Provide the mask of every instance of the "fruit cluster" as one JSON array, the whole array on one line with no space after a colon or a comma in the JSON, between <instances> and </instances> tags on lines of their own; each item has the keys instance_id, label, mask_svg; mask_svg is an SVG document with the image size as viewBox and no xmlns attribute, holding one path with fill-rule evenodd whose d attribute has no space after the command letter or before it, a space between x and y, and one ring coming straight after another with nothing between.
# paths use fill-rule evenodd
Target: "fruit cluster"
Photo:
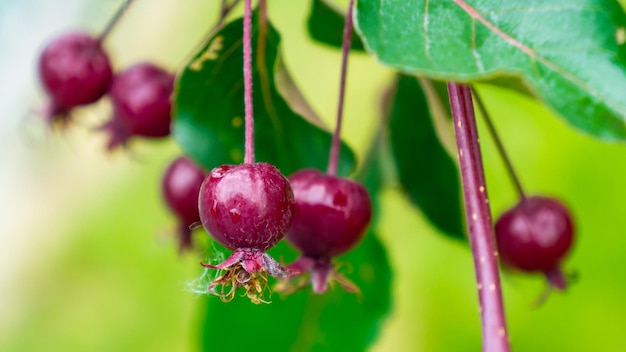
<instances>
[{"instance_id":1,"label":"fruit cluster","mask_svg":"<svg viewBox=\"0 0 626 352\"><path fill-rule=\"evenodd\" d=\"M229 258L217 265L202 264L208 268L221 270L221 274L207 289L226 301L232 299L239 287L255 303L265 302L264 293L268 287L267 274L280 278L293 278L281 282L276 288L286 293L307 286L308 282L301 274L310 273L314 291L320 293L326 290L328 282L335 280L352 292L358 291L355 285L336 271L331 262L334 257L350 250L362 239L371 219L371 202L367 190L355 181L311 169L299 170L288 179L273 165L254 161L252 128L250 67L244 67L246 90L246 159L244 164L219 166L207 173L186 156L180 156L169 165L162 180L162 194L167 205L178 219L178 233L179 253L192 248L192 228L201 223L216 242L233 251ZM138 63L118 73L114 73L109 55L103 47L103 41L111 26L99 37L80 32L64 34L53 40L44 49L39 59L40 78L50 100L44 115L51 125L69 123L74 108L94 103L108 94L113 108L113 116L98 130L108 134L108 150L126 145L131 137L159 138L168 136L170 132L174 75L148 62ZM265 252L285 237L290 244L302 253L302 257L287 267L282 266ZM244 34L250 35L250 4L247 0ZM338 125L331 155L338 153L339 129ZM329 170L336 170L337 157L331 157ZM249 58L250 50L246 47L243 55ZM249 36L245 44L250 45Z\"/></svg>"},{"instance_id":2,"label":"fruit cluster","mask_svg":"<svg viewBox=\"0 0 626 352\"><path fill-rule=\"evenodd\" d=\"M160 138L170 135L171 113L170 97L173 91L174 75L151 63L144 62L133 65L118 73L114 73L109 55L104 48L102 39L83 32L72 32L60 36L51 41L44 49L39 60L39 72L42 84L50 99L43 113L49 123L66 125L70 120L71 113L74 108L94 103L108 94L113 107L113 117L99 129L109 135L108 149L126 145L131 137L136 136L147 138Z\"/></svg>"},{"instance_id":3,"label":"fruit cluster","mask_svg":"<svg viewBox=\"0 0 626 352\"><path fill-rule=\"evenodd\" d=\"M333 259L348 252L361 241L371 221L372 205L368 191L356 181L336 175L347 63L352 25L352 15L347 15L345 25L339 106L336 127L331 146L327 173L312 169L301 169L286 178L274 165L254 161L251 55L251 0L246 0L244 12L244 56L245 154L244 164L218 166L207 173L187 157L182 156L173 161L166 171L162 182L162 191L166 204L178 219L179 252L192 248L192 228L201 223L215 241L234 252L226 260L215 265L201 264L207 268L220 270L220 275L208 286L208 291L227 301L232 299L240 287L253 303L267 302L264 295L269 287L267 274L281 279L275 289L288 293L312 285L313 292L324 293L330 282L336 282L349 292L358 292L359 288L335 269ZM132 137L161 138L169 135L172 118L172 97L175 75L149 62L143 62L114 73L109 56L103 46L106 32L98 37L79 32L61 35L46 46L39 59L39 73L49 101L44 114L50 124L68 124L73 108L94 103L108 94L113 108L113 116L98 129L108 135L107 149L125 146ZM564 290L567 281L560 270L560 263L573 244L573 220L566 207L557 200L544 197L525 197L508 163L520 191L520 202L496 222L495 231L500 257L507 267L523 271L544 273L552 287ZM294 263L284 266L265 253L283 239L302 254ZM352 13L355 1L351 1L348 13ZM505 154L498 140L501 154Z\"/></svg>"}]
</instances>

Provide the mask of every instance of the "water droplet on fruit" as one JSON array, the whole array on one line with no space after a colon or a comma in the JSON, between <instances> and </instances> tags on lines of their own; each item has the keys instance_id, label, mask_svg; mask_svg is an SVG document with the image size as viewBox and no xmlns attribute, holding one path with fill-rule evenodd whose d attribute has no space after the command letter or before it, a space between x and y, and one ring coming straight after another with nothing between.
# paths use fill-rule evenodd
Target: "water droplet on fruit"
<instances>
[{"instance_id":1,"label":"water droplet on fruit","mask_svg":"<svg viewBox=\"0 0 626 352\"><path fill-rule=\"evenodd\" d=\"M229 210L229 213L231 217L232 222L236 224L237 223L239 222L241 218L241 214L238 209L237 209L234 208Z\"/></svg>"},{"instance_id":2,"label":"water droplet on fruit","mask_svg":"<svg viewBox=\"0 0 626 352\"><path fill-rule=\"evenodd\" d=\"M211 178L216 179L222 178L227 171L231 168L230 165L222 165L222 166L214 168L211 172L210 175Z\"/></svg>"}]
</instances>

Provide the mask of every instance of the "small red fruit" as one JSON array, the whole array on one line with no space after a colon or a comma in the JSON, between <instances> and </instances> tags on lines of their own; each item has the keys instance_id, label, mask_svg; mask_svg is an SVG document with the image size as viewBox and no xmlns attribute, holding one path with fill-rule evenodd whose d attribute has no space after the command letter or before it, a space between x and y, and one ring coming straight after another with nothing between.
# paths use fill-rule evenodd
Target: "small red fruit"
<instances>
[{"instance_id":1,"label":"small red fruit","mask_svg":"<svg viewBox=\"0 0 626 352\"><path fill-rule=\"evenodd\" d=\"M567 284L566 280L560 269L560 263L571 249L574 237L574 226L572 218L567 208L560 202L555 199L537 196L524 198L513 208L503 214L495 224L495 232L500 255L504 264L511 268L530 273L540 272L545 274L550 284L559 289L565 289Z\"/></svg>"},{"instance_id":2,"label":"small red fruit","mask_svg":"<svg viewBox=\"0 0 626 352\"><path fill-rule=\"evenodd\" d=\"M266 272L275 277L285 277L290 275L290 271L282 267L265 252L276 244L284 237L292 222L294 210L294 197L288 181L274 166L266 163L253 163L255 164L225 165L213 169L203 182L200 192L199 202L200 218L205 228L216 241L234 252L227 260L215 266L202 264L206 267L224 270L224 274L212 282L209 288L210 292L219 296L225 301L232 299L238 287L243 287L253 303L265 302L262 297L267 285ZM222 286L221 292L216 291L216 286ZM224 291L227 286L231 286L230 290Z\"/></svg>"},{"instance_id":3,"label":"small red fruit","mask_svg":"<svg viewBox=\"0 0 626 352\"><path fill-rule=\"evenodd\" d=\"M173 92L174 80L174 75L150 63L141 63L130 67L114 77L109 91L114 111L112 119L101 128L109 133L110 137L108 145L109 150L121 145L125 145L132 136L139 136L149 138L159 138L170 135L171 115L171 96Z\"/></svg>"},{"instance_id":4,"label":"small red fruit","mask_svg":"<svg viewBox=\"0 0 626 352\"><path fill-rule=\"evenodd\" d=\"M196 223L200 222L198 206L198 200L200 188L205 176L205 172L187 157L181 156L173 161L166 170L162 182L162 193L166 203L170 210L177 216L179 224L178 228L179 252L190 249L192 245L191 230L191 226Z\"/></svg>"},{"instance_id":5,"label":"small red fruit","mask_svg":"<svg viewBox=\"0 0 626 352\"><path fill-rule=\"evenodd\" d=\"M107 54L104 50L99 39L83 32L75 32L62 35L51 42L45 47L39 59L39 73L43 86L51 100L46 116L53 122L65 120L69 111L74 107L92 103L100 99L107 91L112 75L111 65Z\"/></svg>"},{"instance_id":6,"label":"small red fruit","mask_svg":"<svg viewBox=\"0 0 626 352\"><path fill-rule=\"evenodd\" d=\"M297 172L289 177L296 202L294 221L286 237L287 241L301 252L302 256L288 268L299 271L311 271L311 280L314 292L319 293L325 292L329 281L333 279L337 281L349 291L359 290L335 270L331 262L332 258L345 253L358 244L365 234L372 216L372 206L368 191L360 184L349 179L328 175L314 169L305 169Z\"/></svg>"}]
</instances>

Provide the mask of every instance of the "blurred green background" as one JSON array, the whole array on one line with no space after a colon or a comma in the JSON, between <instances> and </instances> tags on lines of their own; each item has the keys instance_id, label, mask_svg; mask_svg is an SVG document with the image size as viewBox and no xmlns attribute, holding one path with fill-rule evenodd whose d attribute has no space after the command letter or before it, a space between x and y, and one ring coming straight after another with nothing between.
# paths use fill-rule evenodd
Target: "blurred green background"
<instances>
[{"instance_id":1,"label":"blurred green background","mask_svg":"<svg viewBox=\"0 0 626 352\"><path fill-rule=\"evenodd\" d=\"M81 119L68 135L49 135L32 111L44 101L35 76L36 55L45 41L64 29L83 28L98 32L121 2L110 0L16 1L0 0L0 235L0 351L192 351L198 349L201 316L207 299L186 291L185 284L200 275L199 252L178 257L173 234L174 220L163 207L160 195L160 174L179 151L173 142L135 143L131 152L104 153L104 139L90 131L109 113L106 103L80 111ZM542 106L522 96L492 87L479 87L528 192L552 195L563 199L575 214L579 234L572 256L564 263L566 271L578 273L579 278L566 294L553 294L542 308L533 307L544 287L543 278L504 273L503 282L511 341L516 351L626 351L626 281L626 239L622 217L626 212L626 147L604 144L576 132ZM469 249L436 233L394 186L384 190L380 231L394 268L393 309L372 351L480 351L480 331L472 261ZM176 70L213 25L218 1L137 0L106 44L118 69L146 58ZM338 51L310 42L305 31L307 1L273 0L269 2L270 15L284 39L285 58L291 72L315 108L331 124L335 112L340 57ZM354 54L350 62L344 138L358 151L364 150L379 112L379 97L393 75L365 54ZM498 215L515 202L515 193L494 147L481 124L482 142L493 214ZM259 342L258 350L273 350Z\"/></svg>"}]
</instances>

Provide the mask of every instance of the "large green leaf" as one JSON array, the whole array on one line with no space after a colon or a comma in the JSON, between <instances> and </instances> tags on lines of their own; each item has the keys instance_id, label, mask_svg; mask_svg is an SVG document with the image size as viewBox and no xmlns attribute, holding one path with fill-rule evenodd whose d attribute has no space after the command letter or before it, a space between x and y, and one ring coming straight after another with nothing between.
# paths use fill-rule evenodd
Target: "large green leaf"
<instances>
[{"instance_id":1,"label":"large green leaf","mask_svg":"<svg viewBox=\"0 0 626 352\"><path fill-rule=\"evenodd\" d=\"M223 164L241 163L243 159L244 135L244 112L242 66L242 20L237 20L227 25L213 35L185 68L179 78L175 95L175 111L174 134L176 140L188 155L207 169ZM277 90L274 78L276 65L280 58L281 37L269 23L265 51L265 67L261 68L255 56L253 73L254 83L255 148L257 160L273 163L286 175L300 168L309 167L325 169L328 159L331 136L329 132L309 122L293 111ZM354 154L343 144L339 170L343 174L348 174L354 169ZM257 54L258 25L255 17L253 32L253 52Z\"/></svg>"},{"instance_id":2,"label":"large green leaf","mask_svg":"<svg viewBox=\"0 0 626 352\"><path fill-rule=\"evenodd\" d=\"M313 0L311 10L307 22L308 31L311 37L318 42L326 44L336 48L342 48L345 15L336 8L324 0ZM351 39L351 50L364 51L363 45L358 35L353 31Z\"/></svg>"},{"instance_id":3,"label":"large green leaf","mask_svg":"<svg viewBox=\"0 0 626 352\"><path fill-rule=\"evenodd\" d=\"M286 297L272 296L272 303L267 305L254 305L246 298L237 297L229 303L223 303L217 298L208 298L202 330L202 351L211 351L364 351L375 340L381 324L390 308L391 270L386 253L376 235L375 226L378 215L377 191L379 186L378 165L374 162L370 172L365 175L375 209L375 214L371 228L361 243L349 253L337 259L335 263L344 264L346 276L360 288L362 295L358 296L345 292L339 286L322 295L313 294L310 290L301 291ZM283 241L270 251L271 256L290 262L295 259L294 252ZM213 252L213 257L222 258L230 253L222 248L216 248ZM205 284L196 288L201 290L206 288Z\"/></svg>"},{"instance_id":4,"label":"large green leaf","mask_svg":"<svg viewBox=\"0 0 626 352\"><path fill-rule=\"evenodd\" d=\"M522 78L535 95L557 111L578 128L606 140L624 140L626 136L626 100L624 96L626 89L626 16L615 0L505 0L489 1L467 0L437 1L421 0L359 0L356 25L368 49L384 63L403 71L436 79L460 81L486 80L501 76L510 76Z\"/></svg>"},{"instance_id":5,"label":"large green leaf","mask_svg":"<svg viewBox=\"0 0 626 352\"><path fill-rule=\"evenodd\" d=\"M391 105L389 124L391 149L396 165L398 178L411 199L421 210L431 223L444 233L454 238L465 239L465 235L461 206L461 200L459 172L456 164L442 145L435 130L426 98L416 77L398 75L396 82L396 88Z\"/></svg>"}]
</instances>

